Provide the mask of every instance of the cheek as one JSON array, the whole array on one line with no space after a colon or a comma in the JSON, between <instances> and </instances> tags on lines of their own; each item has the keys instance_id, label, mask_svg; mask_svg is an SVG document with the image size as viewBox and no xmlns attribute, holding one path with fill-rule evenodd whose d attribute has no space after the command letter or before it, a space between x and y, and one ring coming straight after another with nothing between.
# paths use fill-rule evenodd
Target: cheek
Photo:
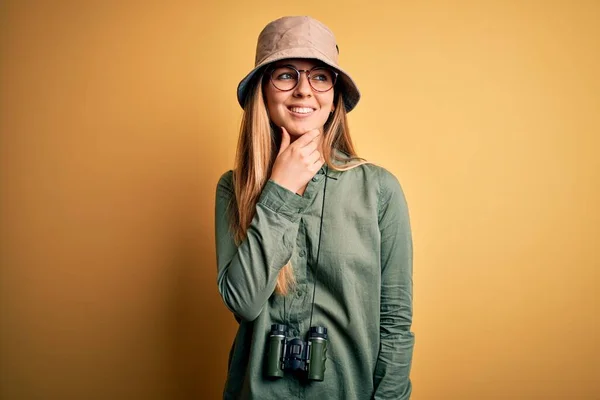
<instances>
[{"instance_id":1,"label":"cheek","mask_svg":"<svg viewBox=\"0 0 600 400\"><path fill-rule=\"evenodd\" d=\"M322 108L322 110L327 112L328 113L332 110L334 97L332 93L326 93L320 100L320 104Z\"/></svg>"},{"instance_id":2,"label":"cheek","mask_svg":"<svg viewBox=\"0 0 600 400\"><path fill-rule=\"evenodd\" d=\"M271 90L267 89L265 92L265 102L267 107L272 114L274 112L281 107L285 99L284 96L281 96L281 93L275 93Z\"/></svg>"}]
</instances>

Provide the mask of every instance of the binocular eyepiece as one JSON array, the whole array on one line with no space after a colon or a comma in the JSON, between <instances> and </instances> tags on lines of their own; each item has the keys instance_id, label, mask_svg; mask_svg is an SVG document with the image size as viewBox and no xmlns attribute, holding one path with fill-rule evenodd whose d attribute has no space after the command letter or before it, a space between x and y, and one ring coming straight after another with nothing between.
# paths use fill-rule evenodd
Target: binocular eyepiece
<instances>
[{"instance_id":1,"label":"binocular eyepiece","mask_svg":"<svg viewBox=\"0 0 600 400\"><path fill-rule=\"evenodd\" d=\"M287 326L280 324L273 324L269 334L267 350L267 376L273 378L279 378L283 377L285 371L306 373L306 376L309 380L324 381L324 376L327 346L327 328L320 326L310 327L308 335L308 340L304 341L299 338L287 339Z\"/></svg>"}]
</instances>

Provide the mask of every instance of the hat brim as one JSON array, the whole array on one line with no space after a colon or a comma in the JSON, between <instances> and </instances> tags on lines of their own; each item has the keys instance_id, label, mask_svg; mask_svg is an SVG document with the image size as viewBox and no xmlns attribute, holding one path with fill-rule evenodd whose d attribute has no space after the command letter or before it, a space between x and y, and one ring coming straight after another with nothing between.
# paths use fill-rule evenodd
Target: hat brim
<instances>
[{"instance_id":1,"label":"hat brim","mask_svg":"<svg viewBox=\"0 0 600 400\"><path fill-rule=\"evenodd\" d=\"M239 104L244 109L246 100L253 82L259 74L267 65L280 60L293 58L304 59L316 59L325 63L339 72L337 84L342 92L346 113L354 109L360 99L360 93L355 83L347 73L337 65L322 54L314 49L310 48L294 48L281 51L273 54L261 62L240 81L237 90L237 96Z\"/></svg>"}]
</instances>

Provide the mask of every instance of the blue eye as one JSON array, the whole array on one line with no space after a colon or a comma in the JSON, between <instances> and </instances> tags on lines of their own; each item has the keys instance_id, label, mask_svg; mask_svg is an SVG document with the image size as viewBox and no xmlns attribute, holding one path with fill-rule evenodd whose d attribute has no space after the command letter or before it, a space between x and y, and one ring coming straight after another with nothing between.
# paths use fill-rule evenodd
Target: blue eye
<instances>
[{"instance_id":1,"label":"blue eye","mask_svg":"<svg viewBox=\"0 0 600 400\"><path fill-rule=\"evenodd\" d=\"M319 73L318 75L312 76L311 75L312 80L318 80L316 81L326 82L330 80L329 76L325 75L327 74Z\"/></svg>"},{"instance_id":2,"label":"blue eye","mask_svg":"<svg viewBox=\"0 0 600 400\"><path fill-rule=\"evenodd\" d=\"M294 79L293 75L289 73L283 73L277 76L278 81L279 80L287 80Z\"/></svg>"}]
</instances>

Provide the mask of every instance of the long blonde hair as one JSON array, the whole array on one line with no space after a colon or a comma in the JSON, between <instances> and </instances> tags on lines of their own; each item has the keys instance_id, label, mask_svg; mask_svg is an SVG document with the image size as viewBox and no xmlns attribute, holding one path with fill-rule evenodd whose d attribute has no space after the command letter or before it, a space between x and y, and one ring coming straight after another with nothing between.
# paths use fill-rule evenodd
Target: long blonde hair
<instances>
[{"instance_id":1,"label":"long blonde hair","mask_svg":"<svg viewBox=\"0 0 600 400\"><path fill-rule=\"evenodd\" d=\"M257 79L248 99L245 104L240 130L233 174L233 182L235 198L235 203L230 206L231 229L237 246L245 239L247 232L256 211L256 205L263 189L270 176L272 167L279 150L278 139L270 123L263 96L262 79ZM324 126L323 145L323 156L328 167L337 171L345 171L367 162L357 156L349 132L347 118L343 100L342 93L338 90L335 110ZM290 261L279 271L275 292L281 295L286 295L296 282ZM348 155L349 164L343 167L335 165L334 161L340 161L334 154L334 148Z\"/></svg>"}]
</instances>

